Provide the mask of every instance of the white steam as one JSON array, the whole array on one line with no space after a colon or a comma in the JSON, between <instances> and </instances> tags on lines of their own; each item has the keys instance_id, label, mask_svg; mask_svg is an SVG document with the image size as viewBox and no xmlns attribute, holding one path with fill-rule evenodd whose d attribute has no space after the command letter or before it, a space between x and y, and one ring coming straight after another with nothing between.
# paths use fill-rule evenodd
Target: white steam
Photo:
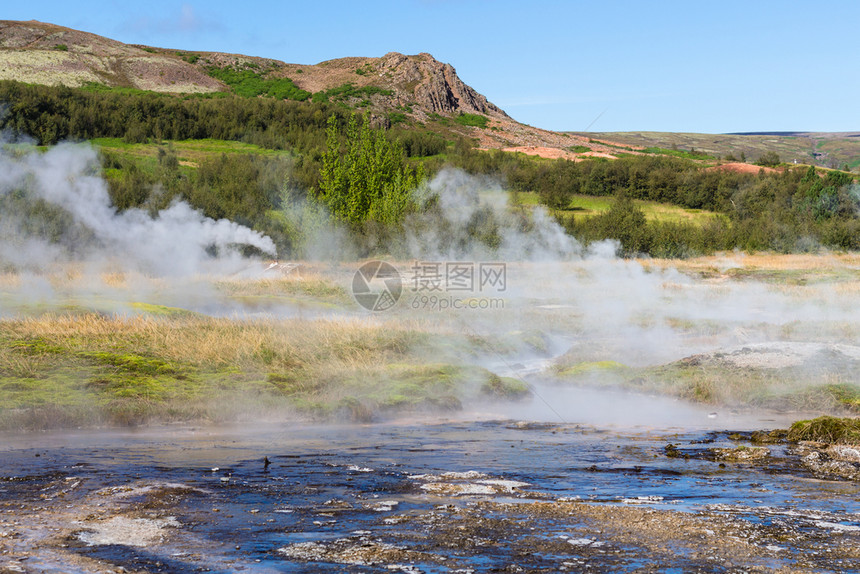
<instances>
[{"instance_id":1,"label":"white steam","mask_svg":"<svg viewBox=\"0 0 860 574\"><path fill-rule=\"evenodd\" d=\"M460 170L446 169L439 172L429 184L429 191L438 203L439 211L419 214L407 221L407 249L410 256L417 259L492 259L511 261L564 261L583 258L584 252L582 245L562 229L540 205L527 212L512 210L509 205L509 193L493 178L472 176Z\"/></svg>"},{"instance_id":2,"label":"white steam","mask_svg":"<svg viewBox=\"0 0 860 574\"><path fill-rule=\"evenodd\" d=\"M162 276L182 276L208 271L235 269L242 264L240 246L251 246L266 254L275 255L275 246L268 237L230 221L207 218L184 202L176 202L153 217L143 210L131 209L119 213L111 203L107 185L101 174L96 150L87 145L61 144L41 153L34 151L15 152L7 147L0 150L0 199L9 200L21 195L32 204L40 199L54 210L41 229L19 214L3 213L0 217L0 261L37 269L68 259L117 262L122 268Z\"/></svg>"}]
</instances>

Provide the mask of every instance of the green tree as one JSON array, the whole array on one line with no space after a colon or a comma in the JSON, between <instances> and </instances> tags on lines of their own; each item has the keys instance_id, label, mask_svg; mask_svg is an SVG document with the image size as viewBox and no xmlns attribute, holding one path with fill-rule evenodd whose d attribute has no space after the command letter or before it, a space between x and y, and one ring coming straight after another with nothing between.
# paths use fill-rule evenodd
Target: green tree
<instances>
[{"instance_id":1,"label":"green tree","mask_svg":"<svg viewBox=\"0 0 860 574\"><path fill-rule=\"evenodd\" d=\"M591 222L596 228L597 236L616 239L622 244L622 251L624 255L632 255L649 252L651 239L644 212L624 193L618 195L607 212L596 217Z\"/></svg>"},{"instance_id":2,"label":"green tree","mask_svg":"<svg viewBox=\"0 0 860 574\"><path fill-rule=\"evenodd\" d=\"M360 122L357 115L351 115L347 123L344 146L342 145L336 116L329 117L326 133L326 150L323 156L320 174L318 197L335 218L348 224L355 229L368 222L394 225L401 222L405 214L416 208L418 203L415 191L424 177L421 165L413 166L407 161L402 147L396 142L391 142L380 129L372 129L368 115Z\"/></svg>"}]
</instances>

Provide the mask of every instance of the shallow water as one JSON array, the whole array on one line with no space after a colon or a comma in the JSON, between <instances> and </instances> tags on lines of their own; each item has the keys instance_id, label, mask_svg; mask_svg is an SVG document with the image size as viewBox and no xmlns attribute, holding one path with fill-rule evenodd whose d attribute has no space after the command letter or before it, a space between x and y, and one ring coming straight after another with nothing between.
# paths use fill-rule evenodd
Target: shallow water
<instances>
[{"instance_id":1,"label":"shallow water","mask_svg":"<svg viewBox=\"0 0 860 574\"><path fill-rule=\"evenodd\" d=\"M851 482L818 480L783 459L783 447L773 447L772 465L722 464L696 456L707 448L736 445L724 430L641 427L623 429L578 424L492 420L452 420L439 422L401 423L354 426L261 425L255 428L173 428L5 436L1 449L0 494L6 530L18 528L20 543L31 545L30 557L20 564L39 572L72 567L47 550L66 545L65 552L129 568L171 572L222 571L440 571L487 571L514 563L538 568L561 564L565 557L536 553L529 558L512 555L506 546L471 551L426 543L427 517L442 508L469 510L485 500L500 504L576 500L607 506L639 507L733 516L757 525L789 520L794 530L853 537L860 528L860 485ZM93 531L118 514L140 521L170 518L178 524L160 529L151 543L137 548L121 537L93 544ZM598 571L631 571L644 562L621 544L613 559L593 562ZM536 521L530 534L550 541L572 529L549 519ZM379 562L333 551L338 543L383 552ZM412 566L390 562L383 551L385 543L424 554L405 554ZM38 515L48 516L62 539L38 535ZM664 456L669 442L691 455L688 459ZM595 543L570 534L568 548Z\"/></svg>"}]
</instances>

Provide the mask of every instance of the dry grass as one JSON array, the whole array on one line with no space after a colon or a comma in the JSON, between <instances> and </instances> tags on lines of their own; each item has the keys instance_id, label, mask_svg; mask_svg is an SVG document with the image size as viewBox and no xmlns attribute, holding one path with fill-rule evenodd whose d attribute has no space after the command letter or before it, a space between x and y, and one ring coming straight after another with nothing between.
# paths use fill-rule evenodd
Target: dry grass
<instances>
[{"instance_id":1,"label":"dry grass","mask_svg":"<svg viewBox=\"0 0 860 574\"><path fill-rule=\"evenodd\" d=\"M757 253L751 254L738 252L720 254L683 260L671 259L645 259L638 261L646 267L675 268L682 272L705 273L716 270L723 271L734 268L744 268L761 270L784 271L832 271L836 269L857 270L860 266L860 253L792 254Z\"/></svg>"},{"instance_id":2,"label":"dry grass","mask_svg":"<svg viewBox=\"0 0 860 574\"><path fill-rule=\"evenodd\" d=\"M232 297L239 298L257 298L264 297L297 296L315 299L320 302L337 303L345 303L352 300L344 287L335 281L328 275L313 269L305 270L301 267L285 275L274 270L272 274L256 280L240 279L223 280L216 283L216 287L222 292Z\"/></svg>"},{"instance_id":3,"label":"dry grass","mask_svg":"<svg viewBox=\"0 0 860 574\"><path fill-rule=\"evenodd\" d=\"M799 421L792 425L788 434L788 439L794 441L809 441L822 442L830 444L847 444L856 445L860 444L860 419L854 418L840 418L828 416L823 416L815 419Z\"/></svg>"},{"instance_id":4,"label":"dry grass","mask_svg":"<svg viewBox=\"0 0 860 574\"><path fill-rule=\"evenodd\" d=\"M6 338L21 340L39 339L50 345L58 346L71 351L132 349L154 355L166 360L187 363L197 367L211 367L260 364L287 367L304 364L342 360L353 364L374 362L380 352L406 353L414 334L410 330L392 329L390 325L370 325L362 321L346 319L334 320L270 320L248 321L223 318L196 317L165 320L148 316L116 317L89 314L85 315L48 315L2 322Z\"/></svg>"}]
</instances>

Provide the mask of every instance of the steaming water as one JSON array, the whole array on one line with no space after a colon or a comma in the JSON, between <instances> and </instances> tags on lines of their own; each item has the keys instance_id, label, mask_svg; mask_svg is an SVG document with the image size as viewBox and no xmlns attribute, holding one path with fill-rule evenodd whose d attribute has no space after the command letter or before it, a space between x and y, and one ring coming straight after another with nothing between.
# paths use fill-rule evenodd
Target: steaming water
<instances>
[{"instance_id":1,"label":"steaming water","mask_svg":"<svg viewBox=\"0 0 860 574\"><path fill-rule=\"evenodd\" d=\"M72 551L127 567L146 567L157 571L192 572L205 567L216 571L343 572L346 566L316 559L309 563L278 551L296 544L362 538L400 544L423 531L424 525L400 519L434 511L441 503L467 508L479 500L528 502L537 499L578 499L600 505L632 505L690 512L707 511L736 515L756 522L788 516L800 530L860 529L860 484L820 481L782 466L720 465L711 461L670 459L661 454L667 442L694 448L704 440L708 447L733 444L724 432L641 427L615 431L577 424L519 423L508 420L452 420L438 423L332 427L270 426L250 431L239 428L215 430L187 428L118 433L89 432L4 437L0 504L17 509L19 531L32 513L75 507L76 517L58 525L79 533L94 528L83 519L109 498L104 493L168 484L185 491L158 514L175 520L162 541L142 547L119 544L85 545L86 536L72 534ZM483 472L483 479L525 482L507 494L447 496L423 489L418 475ZM480 571L510 564L552 566L550 558L512 556L507 548L495 546L473 554L443 547L422 548ZM34 550L29 566L50 566L51 555ZM540 536L559 535L551 520L542 524ZM417 564L425 571L452 571L440 565ZM129 508L144 498L139 494L122 501ZM626 555L628 567L640 563L631 549ZM481 484L478 476L460 483ZM272 464L264 469L264 455Z\"/></svg>"}]
</instances>

